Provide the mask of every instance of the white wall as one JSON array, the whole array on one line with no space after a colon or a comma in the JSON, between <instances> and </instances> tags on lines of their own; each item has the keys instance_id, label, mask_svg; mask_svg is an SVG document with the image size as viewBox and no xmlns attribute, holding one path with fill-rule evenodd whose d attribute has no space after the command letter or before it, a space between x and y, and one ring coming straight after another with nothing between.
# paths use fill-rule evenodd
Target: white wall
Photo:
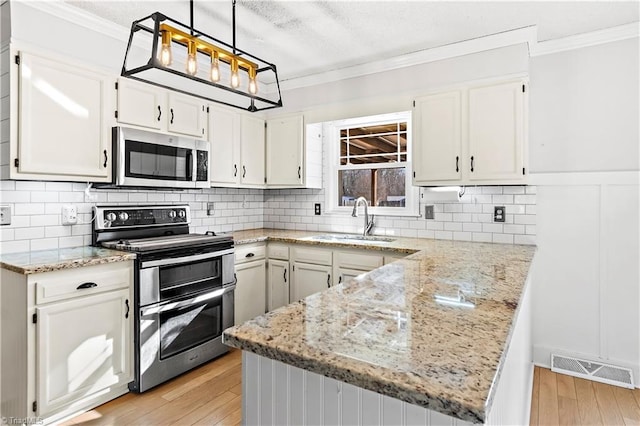
<instances>
[{"instance_id":1,"label":"white wall","mask_svg":"<svg viewBox=\"0 0 640 426\"><path fill-rule=\"evenodd\" d=\"M639 130L639 44L637 38L532 58L530 68L530 129L532 180L537 183L537 261L534 275L534 359L537 364L549 366L552 351L594 358L633 368L636 381L640 378L640 284Z\"/></svg>"}]
</instances>

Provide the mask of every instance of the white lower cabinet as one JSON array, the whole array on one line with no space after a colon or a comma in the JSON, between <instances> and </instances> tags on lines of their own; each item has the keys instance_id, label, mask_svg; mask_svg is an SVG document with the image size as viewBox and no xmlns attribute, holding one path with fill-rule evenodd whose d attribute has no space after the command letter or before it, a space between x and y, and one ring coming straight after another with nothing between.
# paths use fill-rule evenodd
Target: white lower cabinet
<instances>
[{"instance_id":1,"label":"white lower cabinet","mask_svg":"<svg viewBox=\"0 0 640 426\"><path fill-rule=\"evenodd\" d=\"M354 278L369 271L365 270L347 269L349 268L334 267L334 275L335 285L345 283Z\"/></svg>"},{"instance_id":2,"label":"white lower cabinet","mask_svg":"<svg viewBox=\"0 0 640 426\"><path fill-rule=\"evenodd\" d=\"M240 324L265 313L266 300L265 289L265 278L266 272L264 259L236 265L236 276L237 280L235 292L235 297L234 316L235 324Z\"/></svg>"},{"instance_id":3,"label":"white lower cabinet","mask_svg":"<svg viewBox=\"0 0 640 426\"><path fill-rule=\"evenodd\" d=\"M267 275L268 295L267 304L268 311L270 311L289 304L290 296L290 284L291 278L289 270L289 262L287 261L274 259L268 259Z\"/></svg>"},{"instance_id":4,"label":"white lower cabinet","mask_svg":"<svg viewBox=\"0 0 640 426\"><path fill-rule=\"evenodd\" d=\"M128 392L128 383L132 380L133 274L133 261L127 261L25 275L4 269L0 270L2 284L0 300L3 317L1 338L2 358L1 394L3 416L18 418L40 417L45 424L56 423L65 417L97 406Z\"/></svg>"},{"instance_id":5,"label":"white lower cabinet","mask_svg":"<svg viewBox=\"0 0 640 426\"><path fill-rule=\"evenodd\" d=\"M291 302L297 301L318 292L328 289L331 285L331 281L332 267L325 265L317 265L298 262L294 262L292 266L292 279Z\"/></svg>"},{"instance_id":6,"label":"white lower cabinet","mask_svg":"<svg viewBox=\"0 0 640 426\"><path fill-rule=\"evenodd\" d=\"M37 317L37 374L39 415L44 416L74 402L91 396L114 386L125 385L131 380L131 367L129 354L131 350L130 318L130 293L128 288L52 304L36 309Z\"/></svg>"},{"instance_id":7,"label":"white lower cabinet","mask_svg":"<svg viewBox=\"0 0 640 426\"><path fill-rule=\"evenodd\" d=\"M252 319L266 312L266 247L264 243L250 244L237 246L235 252L235 258L236 288L234 294L234 323L239 324Z\"/></svg>"}]
</instances>

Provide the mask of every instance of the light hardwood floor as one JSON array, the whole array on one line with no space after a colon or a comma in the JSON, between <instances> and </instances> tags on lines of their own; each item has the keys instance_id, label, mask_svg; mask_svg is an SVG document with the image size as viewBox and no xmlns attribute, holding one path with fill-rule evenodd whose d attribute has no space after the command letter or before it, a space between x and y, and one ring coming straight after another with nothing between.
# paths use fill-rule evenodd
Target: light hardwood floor
<instances>
[{"instance_id":1,"label":"light hardwood floor","mask_svg":"<svg viewBox=\"0 0 640 426\"><path fill-rule=\"evenodd\" d=\"M545 368L535 367L530 425L604 425L608 426L621 425L640 425L640 389L631 390L555 373Z\"/></svg>"},{"instance_id":2,"label":"light hardwood floor","mask_svg":"<svg viewBox=\"0 0 640 426\"><path fill-rule=\"evenodd\" d=\"M149 391L142 394L129 393L69 421L63 425L236 425L241 423L241 352L233 349L229 354ZM640 389L629 390L554 373L547 369L536 367L534 373L534 383L530 425L603 425L607 426L640 425Z\"/></svg>"}]
</instances>

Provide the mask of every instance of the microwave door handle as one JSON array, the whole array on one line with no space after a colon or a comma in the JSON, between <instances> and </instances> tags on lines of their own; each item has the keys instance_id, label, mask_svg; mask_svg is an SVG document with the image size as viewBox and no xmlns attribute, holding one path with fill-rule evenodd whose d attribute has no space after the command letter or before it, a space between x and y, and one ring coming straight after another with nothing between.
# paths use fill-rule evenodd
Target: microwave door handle
<instances>
[{"instance_id":1,"label":"microwave door handle","mask_svg":"<svg viewBox=\"0 0 640 426\"><path fill-rule=\"evenodd\" d=\"M186 156L187 164L187 175L186 179L187 181L191 181L195 180L193 178L195 174L194 171L195 166L195 162L193 160L194 155L193 150L191 150L191 149L187 151L187 158Z\"/></svg>"}]
</instances>

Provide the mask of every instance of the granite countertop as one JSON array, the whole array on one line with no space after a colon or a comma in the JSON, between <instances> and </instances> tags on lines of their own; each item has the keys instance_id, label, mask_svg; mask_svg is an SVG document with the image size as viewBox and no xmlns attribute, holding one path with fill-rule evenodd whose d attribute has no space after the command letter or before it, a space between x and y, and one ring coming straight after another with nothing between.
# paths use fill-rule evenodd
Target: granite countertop
<instances>
[{"instance_id":1,"label":"granite countertop","mask_svg":"<svg viewBox=\"0 0 640 426\"><path fill-rule=\"evenodd\" d=\"M70 248L38 251L19 253L5 254L0 257L0 267L9 270L25 275L95 265L132 260L136 258L135 254L102 248L89 246Z\"/></svg>"},{"instance_id":2,"label":"granite countertop","mask_svg":"<svg viewBox=\"0 0 640 426\"><path fill-rule=\"evenodd\" d=\"M392 243L378 244L372 249L395 250L416 253L350 281L281 308L224 331L224 342L229 345L458 418L476 423L483 423L490 408L511 336L521 297L535 250L533 246L507 245L405 238L399 238ZM303 233L294 231L255 230L233 233L240 243L270 240L305 244L301 239L317 233ZM360 244L319 244L334 246L364 247Z\"/></svg>"},{"instance_id":3,"label":"granite countertop","mask_svg":"<svg viewBox=\"0 0 640 426\"><path fill-rule=\"evenodd\" d=\"M311 238L321 235L342 235L337 233L268 229L250 229L252 230L235 231L231 233L234 239L235 244L238 245L268 241L272 241L319 246L323 246L333 248L354 248L381 251L391 251L404 254L411 254L421 250L415 245L428 240L413 238L409 238L388 236L395 241L388 242L372 240L364 241L357 241L317 240ZM380 236L373 236L374 239Z\"/></svg>"}]
</instances>

